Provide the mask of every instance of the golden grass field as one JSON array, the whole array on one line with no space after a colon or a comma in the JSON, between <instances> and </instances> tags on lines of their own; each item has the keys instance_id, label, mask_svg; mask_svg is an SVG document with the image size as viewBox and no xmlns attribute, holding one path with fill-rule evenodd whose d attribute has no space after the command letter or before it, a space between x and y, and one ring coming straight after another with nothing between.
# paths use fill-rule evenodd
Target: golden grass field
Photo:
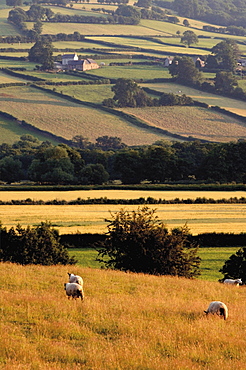
<instances>
[{"instance_id":1,"label":"golden grass field","mask_svg":"<svg viewBox=\"0 0 246 370\"><path fill-rule=\"evenodd\" d=\"M1 289L0 299L1 315L0 368L6 370L61 370L65 369L82 370L199 370L203 369L224 370L245 370L246 356L245 345L246 316L245 305L246 292L244 287L234 288L219 283L164 276L160 277L106 270L61 266L23 266L7 263L1 263L0 285ZM84 278L85 302L68 300L62 285L67 281L67 272L77 273ZM229 319L225 321L215 316L206 317L204 311L212 300L220 300L226 303L229 311Z\"/></svg>"},{"instance_id":2,"label":"golden grass field","mask_svg":"<svg viewBox=\"0 0 246 370\"><path fill-rule=\"evenodd\" d=\"M116 116L93 108L89 108L66 100L30 87L10 87L6 88L2 88L0 92L0 98L1 110L11 114L20 120L24 120L40 129L45 130L68 139L72 139L76 135L81 135L94 142L97 137L106 135L120 137L125 144L130 145L140 145L153 143L161 138L168 138L164 135L158 135L147 130L137 127L122 119ZM96 123L96 131L95 128L95 121Z\"/></svg>"},{"instance_id":3,"label":"golden grass field","mask_svg":"<svg viewBox=\"0 0 246 370\"><path fill-rule=\"evenodd\" d=\"M26 205L0 205L0 220L7 229L18 224L26 227L28 225L38 225L42 221L50 221L54 227L58 229L60 234L81 232L82 233L103 233L107 231L107 222L104 220L110 217L110 212L116 212L123 208L130 211L138 208L138 205ZM197 234L207 232L229 232L236 233L245 232L246 226L246 204L169 204L165 205L161 204L148 206L157 210L157 215L169 228L183 226L186 222L192 234ZM40 192L36 193L26 192L1 192L0 200L23 199L30 198L36 200L74 200L80 197L81 199L106 197L110 198L130 199L150 196L156 199L174 199L178 197L182 199L202 197L218 199L245 196L245 192L178 192L140 192L126 191L122 192L114 191L77 191L73 192L62 193L54 192Z\"/></svg>"},{"instance_id":4,"label":"golden grass field","mask_svg":"<svg viewBox=\"0 0 246 370\"><path fill-rule=\"evenodd\" d=\"M223 114L203 108L198 107L180 106L171 107L156 107L134 108L127 108L121 109L125 112L133 115L145 121L150 125L164 129L176 134L187 137L192 136L204 140L225 142L236 141L240 138L245 139L246 137L246 123ZM245 110L245 116L246 114L246 108Z\"/></svg>"}]
</instances>

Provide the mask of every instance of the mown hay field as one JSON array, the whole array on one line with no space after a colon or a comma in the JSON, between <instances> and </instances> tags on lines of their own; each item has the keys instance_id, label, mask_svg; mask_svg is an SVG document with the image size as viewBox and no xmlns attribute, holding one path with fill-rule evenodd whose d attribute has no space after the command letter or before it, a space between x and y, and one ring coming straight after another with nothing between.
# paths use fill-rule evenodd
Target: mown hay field
<instances>
[{"instance_id":1,"label":"mown hay field","mask_svg":"<svg viewBox=\"0 0 246 370\"><path fill-rule=\"evenodd\" d=\"M74 103L28 86L29 87L10 87L1 89L0 94L1 110L11 114L20 120L24 120L38 128L63 137L67 139L71 139L76 135L81 135L87 137L90 141L94 141L98 137L106 135L120 137L122 141L129 145L137 145L150 144L162 138L167 139L166 135L158 135L147 130L139 128L116 116L96 109L86 107L80 104Z\"/></svg>"},{"instance_id":2,"label":"mown hay field","mask_svg":"<svg viewBox=\"0 0 246 370\"><path fill-rule=\"evenodd\" d=\"M123 66L103 66L102 68L89 71L88 74L95 75L99 77L110 78L115 78L113 79L122 78L137 79L139 80L143 79L166 78L171 78L167 68L163 68L162 66L154 65L149 66L143 65L129 65L131 64ZM100 60L104 62L104 59ZM111 60L114 62L114 59Z\"/></svg>"},{"instance_id":3,"label":"mown hay field","mask_svg":"<svg viewBox=\"0 0 246 370\"><path fill-rule=\"evenodd\" d=\"M42 34L52 34L63 33L65 28L68 34L75 32L78 32L83 35L128 35L153 36L157 34L160 35L167 35L166 31L159 31L153 30L144 26L139 25L133 26L135 25L110 24L93 24L85 23L87 24L79 23L58 23L44 22ZM33 29L33 22L26 22L27 29Z\"/></svg>"},{"instance_id":4,"label":"mown hay field","mask_svg":"<svg viewBox=\"0 0 246 370\"><path fill-rule=\"evenodd\" d=\"M41 222L49 221L62 233L74 233L78 232L85 233L103 233L107 231L107 222L104 221L110 217L110 212L117 212L123 208L129 211L135 210L139 207L135 205L32 205L0 205L1 223L8 228L21 224L22 226L33 225L37 225ZM148 205L152 209L156 209L156 213L160 219L166 224L169 229L175 227L180 227L186 224L193 235L206 232L225 232L238 233L245 232L246 226L246 204L171 204L161 205L157 205Z\"/></svg>"},{"instance_id":5,"label":"mown hay field","mask_svg":"<svg viewBox=\"0 0 246 370\"><path fill-rule=\"evenodd\" d=\"M233 99L218 95L206 92L191 88L186 86L173 83L158 83L153 84L145 84L141 86L147 87L161 92L168 93L181 94L185 94L195 100L207 103L209 105L214 106L218 106L225 109L240 115L242 116L246 116L246 106L245 102L239 100Z\"/></svg>"},{"instance_id":6,"label":"mown hay field","mask_svg":"<svg viewBox=\"0 0 246 370\"><path fill-rule=\"evenodd\" d=\"M223 114L205 108L182 106L171 107L156 107L134 108L124 108L123 111L133 115L147 122L148 124L168 130L170 133L174 133L186 137L195 137L204 140L225 142L236 141L239 139L246 139L246 123Z\"/></svg>"},{"instance_id":7,"label":"mown hay field","mask_svg":"<svg viewBox=\"0 0 246 370\"><path fill-rule=\"evenodd\" d=\"M0 281L1 322L0 365L3 370L51 370L73 369L110 370L137 370L141 369L162 370L178 369L187 370L213 369L218 370L245 369L246 356L245 345L246 314L245 309L245 287L237 289L219 283L164 276L154 276L88 268L60 266L25 266L2 263ZM85 302L67 300L62 284L67 281L67 271L80 274L84 278ZM229 317L226 322L215 316L205 317L204 311L212 300L222 300L228 305Z\"/></svg>"}]
</instances>

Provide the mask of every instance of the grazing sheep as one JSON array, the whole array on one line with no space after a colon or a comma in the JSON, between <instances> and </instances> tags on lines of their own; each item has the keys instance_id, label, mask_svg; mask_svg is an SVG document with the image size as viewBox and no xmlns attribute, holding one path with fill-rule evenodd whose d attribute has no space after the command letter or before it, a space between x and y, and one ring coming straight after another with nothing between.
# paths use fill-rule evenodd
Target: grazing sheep
<instances>
[{"instance_id":1,"label":"grazing sheep","mask_svg":"<svg viewBox=\"0 0 246 370\"><path fill-rule=\"evenodd\" d=\"M218 301L214 301L210 303L208 309L205 311L206 315L210 313L212 314L216 314L221 317L225 317L224 318L225 321L228 317L228 309L226 305L222 302Z\"/></svg>"},{"instance_id":2,"label":"grazing sheep","mask_svg":"<svg viewBox=\"0 0 246 370\"><path fill-rule=\"evenodd\" d=\"M236 280L230 279L226 279L222 282L225 284L229 284L234 285L238 287L240 283L241 284L242 284L242 280L240 279L234 279Z\"/></svg>"},{"instance_id":3,"label":"grazing sheep","mask_svg":"<svg viewBox=\"0 0 246 370\"><path fill-rule=\"evenodd\" d=\"M80 297L82 301L84 298L83 289L80 284L74 283L64 283L64 288L68 297L69 300L71 296L74 299L76 299Z\"/></svg>"},{"instance_id":4,"label":"grazing sheep","mask_svg":"<svg viewBox=\"0 0 246 370\"><path fill-rule=\"evenodd\" d=\"M82 286L83 288L83 281L82 277L81 277L78 275L76 275L68 273L69 277L69 283L76 283Z\"/></svg>"}]
</instances>

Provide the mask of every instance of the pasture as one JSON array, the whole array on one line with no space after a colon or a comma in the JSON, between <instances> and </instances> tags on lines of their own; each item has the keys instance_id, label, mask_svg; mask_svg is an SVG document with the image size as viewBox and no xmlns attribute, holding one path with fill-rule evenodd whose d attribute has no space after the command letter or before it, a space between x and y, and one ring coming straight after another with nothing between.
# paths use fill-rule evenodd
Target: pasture
<instances>
[{"instance_id":1,"label":"pasture","mask_svg":"<svg viewBox=\"0 0 246 370\"><path fill-rule=\"evenodd\" d=\"M218 106L225 109L240 115L246 117L246 107L245 102L239 100L233 99L218 95L202 91L185 86L174 83L148 83L141 86L147 87L161 92L178 94L181 90L181 93L191 97L192 99L204 102L211 106Z\"/></svg>"},{"instance_id":2,"label":"pasture","mask_svg":"<svg viewBox=\"0 0 246 370\"><path fill-rule=\"evenodd\" d=\"M178 369L187 370L199 370L203 368L218 370L245 369L246 356L245 323L246 318L245 305L245 288L236 289L220 283L163 276L153 276L79 267L57 266L24 266L1 263L0 289L1 315L0 365L2 369L9 370L23 369L28 370L59 370L71 368L77 370L81 369L102 370L128 369L137 370L141 369L162 370ZM63 283L67 281L67 271L77 273L83 277L85 286L85 302L68 300L63 289ZM215 316L205 317L203 312L212 300L222 300L228 305L229 317L226 322Z\"/></svg>"},{"instance_id":3,"label":"pasture","mask_svg":"<svg viewBox=\"0 0 246 370\"><path fill-rule=\"evenodd\" d=\"M214 111L199 107L179 106L172 107L161 107L129 108L124 108L123 111L133 115L147 122L148 124L165 129L171 133L175 133L184 137L195 137L199 139L217 142L224 142L237 141L239 138L246 139L246 123L226 115ZM246 108L245 110L245 116L246 114Z\"/></svg>"},{"instance_id":4,"label":"pasture","mask_svg":"<svg viewBox=\"0 0 246 370\"><path fill-rule=\"evenodd\" d=\"M81 135L88 138L90 141L94 141L97 137L106 135L120 137L125 144L132 145L138 145L149 144L161 139L167 139L167 136L154 133L149 130L137 127L115 115L93 108L86 107L80 104L74 103L48 93L29 87L17 87L1 88L0 97L1 109L6 112L11 114L20 120L24 120L40 129L45 130L68 139L72 139L76 135ZM93 123L96 122L96 131ZM58 92L62 92L62 86Z\"/></svg>"}]
</instances>

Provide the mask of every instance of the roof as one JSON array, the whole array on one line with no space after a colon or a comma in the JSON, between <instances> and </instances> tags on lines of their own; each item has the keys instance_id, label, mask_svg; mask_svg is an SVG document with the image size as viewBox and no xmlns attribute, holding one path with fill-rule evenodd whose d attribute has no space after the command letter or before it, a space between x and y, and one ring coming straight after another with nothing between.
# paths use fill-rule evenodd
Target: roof
<instances>
[{"instance_id":1,"label":"roof","mask_svg":"<svg viewBox=\"0 0 246 370\"><path fill-rule=\"evenodd\" d=\"M75 58L73 57L78 55L75 53L71 54L66 54L62 55L62 58Z\"/></svg>"}]
</instances>

